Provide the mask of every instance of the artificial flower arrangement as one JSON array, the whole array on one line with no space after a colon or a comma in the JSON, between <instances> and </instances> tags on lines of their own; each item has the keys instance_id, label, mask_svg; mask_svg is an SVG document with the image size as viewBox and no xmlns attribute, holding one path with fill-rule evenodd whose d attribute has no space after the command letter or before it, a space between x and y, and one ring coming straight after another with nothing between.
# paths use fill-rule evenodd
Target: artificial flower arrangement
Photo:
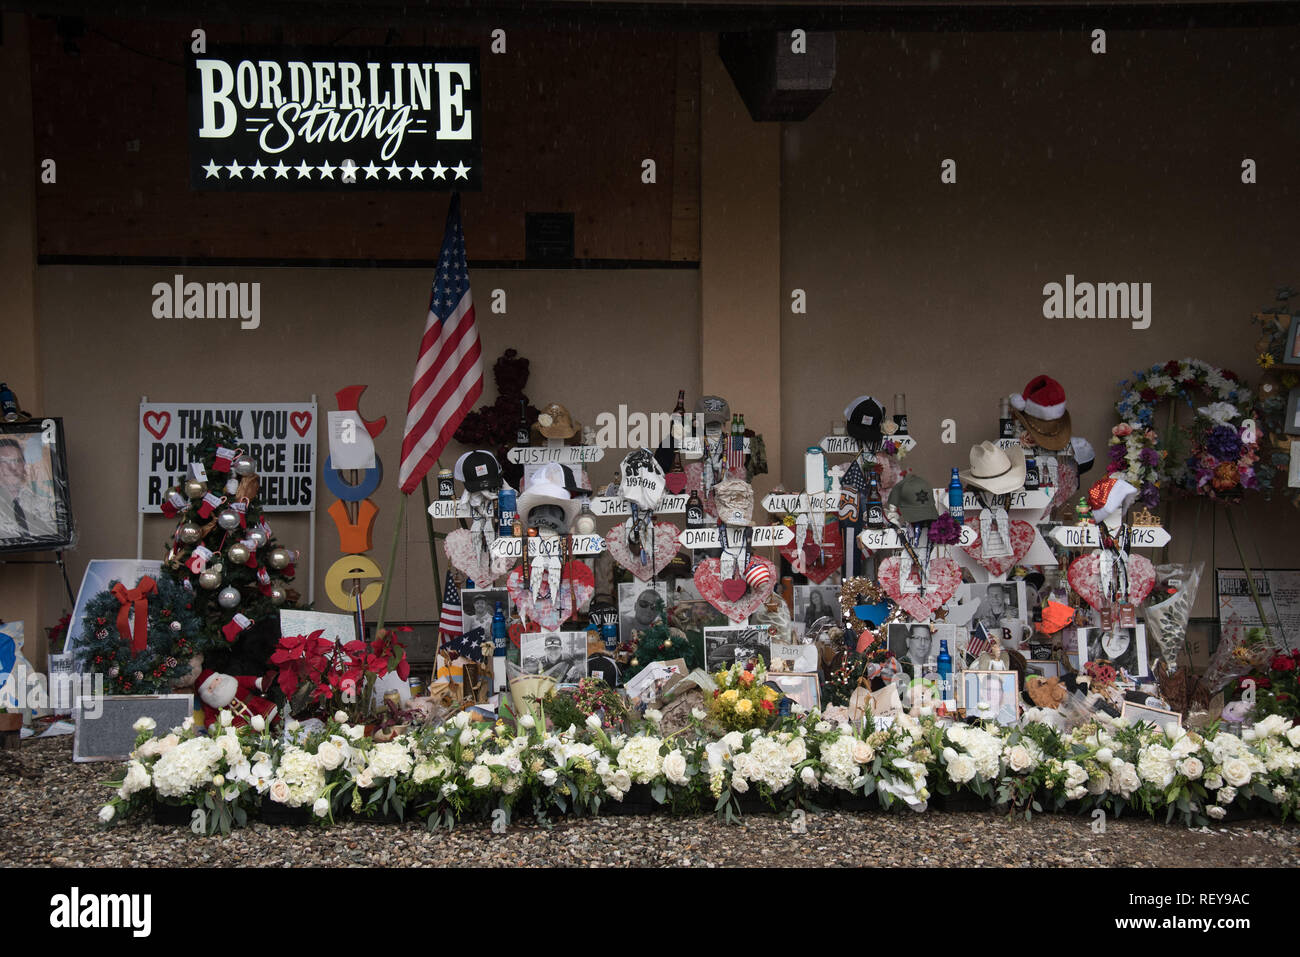
<instances>
[{"instance_id":1,"label":"artificial flower arrangement","mask_svg":"<svg viewBox=\"0 0 1300 957\"><path fill-rule=\"evenodd\" d=\"M749 662L739 662L712 675L716 688L708 706L709 717L718 726L728 731L741 731L769 726L777 712L781 694L765 684L767 669L761 657Z\"/></svg>"},{"instance_id":2,"label":"artificial flower arrangement","mask_svg":"<svg viewBox=\"0 0 1300 957\"><path fill-rule=\"evenodd\" d=\"M580 725L550 726L543 711L521 715L516 723L477 721L468 712L378 744L340 712L309 733L304 726L272 737L256 724L234 729L225 714L207 730L188 724L160 738L146 718L134 753L100 819L114 822L153 802L184 804L203 812L207 833L224 833L269 804L297 808L323 826L348 813L422 819L430 830L503 811L507 818L523 809L544 823L554 815L598 814L607 804L633 801L688 813L711 807L724 820L733 821L748 804L784 809L876 805L923 811L938 797L968 795L1009 813L1104 810L1112 817L1131 809L1196 826L1225 818L1232 809L1268 808L1286 820L1296 814L1300 767L1300 726L1279 714L1269 715L1237 736L1214 726L1199 732L1099 717L1066 733L1030 716L1017 728L986 722L946 725L930 717L897 716L887 727L856 728L815 710L776 719L768 729L730 730L718 736L704 709L695 709L690 724L672 735L662 735L659 714L650 709L634 734L608 733L596 714Z\"/></svg>"},{"instance_id":3,"label":"artificial flower arrangement","mask_svg":"<svg viewBox=\"0 0 1300 957\"><path fill-rule=\"evenodd\" d=\"M410 675L404 647L386 629L369 642L357 640L346 643L322 638L323 631L318 630L306 636L285 636L269 660L278 670L277 684L296 715L315 714L325 715L342 710L356 722L370 713L375 682L392 670L404 681Z\"/></svg>"},{"instance_id":4,"label":"artificial flower arrangement","mask_svg":"<svg viewBox=\"0 0 1300 957\"><path fill-rule=\"evenodd\" d=\"M1268 489L1267 473L1257 474L1258 440L1253 424L1254 396L1236 374L1195 359L1181 359L1155 365L1120 384L1122 396L1115 406L1121 422L1112 429L1108 452L1107 474L1124 473L1139 491L1139 502L1151 510L1158 506L1162 488L1173 487L1213 498L1238 497L1244 489ZM1209 394L1212 403L1200 409L1190 432L1170 426L1163 440L1155 430L1155 406L1162 401L1181 400L1192 406L1194 392Z\"/></svg>"}]
</instances>

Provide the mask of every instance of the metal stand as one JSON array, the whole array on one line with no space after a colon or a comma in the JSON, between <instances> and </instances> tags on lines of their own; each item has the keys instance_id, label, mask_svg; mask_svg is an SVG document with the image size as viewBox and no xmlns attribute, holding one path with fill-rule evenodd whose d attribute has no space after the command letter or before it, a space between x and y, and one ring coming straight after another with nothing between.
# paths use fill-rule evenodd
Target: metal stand
<instances>
[{"instance_id":1,"label":"metal stand","mask_svg":"<svg viewBox=\"0 0 1300 957\"><path fill-rule=\"evenodd\" d=\"M55 558L42 560L36 559L24 559L20 560L10 559L0 559L0 564L26 564L37 565L54 564L59 566L69 599L71 608L75 606L76 600L67 575L66 566L63 556L62 550L55 550Z\"/></svg>"}]
</instances>

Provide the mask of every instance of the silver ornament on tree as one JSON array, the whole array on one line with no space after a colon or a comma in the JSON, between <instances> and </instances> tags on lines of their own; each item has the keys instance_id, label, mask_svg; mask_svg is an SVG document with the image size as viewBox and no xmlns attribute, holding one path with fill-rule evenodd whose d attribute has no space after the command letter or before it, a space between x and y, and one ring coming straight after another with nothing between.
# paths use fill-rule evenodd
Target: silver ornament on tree
<instances>
[{"instance_id":1,"label":"silver ornament on tree","mask_svg":"<svg viewBox=\"0 0 1300 957\"><path fill-rule=\"evenodd\" d=\"M218 604L224 609L229 610L236 608L240 604L241 598L240 592L232 586L228 585L221 589L217 597Z\"/></svg>"},{"instance_id":2,"label":"silver ornament on tree","mask_svg":"<svg viewBox=\"0 0 1300 957\"><path fill-rule=\"evenodd\" d=\"M232 531L240 526L239 515L235 510L228 508L224 508L217 515L217 523L219 527L226 531Z\"/></svg>"},{"instance_id":3,"label":"silver ornament on tree","mask_svg":"<svg viewBox=\"0 0 1300 957\"><path fill-rule=\"evenodd\" d=\"M264 532L259 528L256 527L249 530L247 538L257 548L259 549L268 543L268 538Z\"/></svg>"},{"instance_id":4,"label":"silver ornament on tree","mask_svg":"<svg viewBox=\"0 0 1300 957\"><path fill-rule=\"evenodd\" d=\"M200 527L194 523L187 521L182 524L178 530L178 534L180 541L186 544L193 544L198 542L202 537L202 531Z\"/></svg>"},{"instance_id":5,"label":"silver ornament on tree","mask_svg":"<svg viewBox=\"0 0 1300 957\"><path fill-rule=\"evenodd\" d=\"M215 590L221 585L222 577L221 566L214 566L205 569L199 574L198 578L199 586L207 590Z\"/></svg>"},{"instance_id":6,"label":"silver ornament on tree","mask_svg":"<svg viewBox=\"0 0 1300 957\"><path fill-rule=\"evenodd\" d=\"M267 563L274 569L280 570L288 566L292 562L292 557L288 549L281 547L277 547L271 551L267 557Z\"/></svg>"},{"instance_id":7,"label":"silver ornament on tree","mask_svg":"<svg viewBox=\"0 0 1300 957\"><path fill-rule=\"evenodd\" d=\"M191 478L186 480L183 485L183 491L186 496L192 500L200 499L207 493L207 487L206 483Z\"/></svg>"},{"instance_id":8,"label":"silver ornament on tree","mask_svg":"<svg viewBox=\"0 0 1300 957\"><path fill-rule=\"evenodd\" d=\"M273 585L270 590L270 600L275 605L282 605L286 600L287 596L284 588L279 585Z\"/></svg>"},{"instance_id":9,"label":"silver ornament on tree","mask_svg":"<svg viewBox=\"0 0 1300 957\"><path fill-rule=\"evenodd\" d=\"M241 542L236 542L229 547L226 554L229 559L234 563L238 565L242 565L246 564L251 556L251 552L249 548Z\"/></svg>"},{"instance_id":10,"label":"silver ornament on tree","mask_svg":"<svg viewBox=\"0 0 1300 957\"><path fill-rule=\"evenodd\" d=\"M239 455L234 460L232 464L232 468L235 474L242 477L254 474L255 470L255 464L249 456L245 455Z\"/></svg>"}]
</instances>

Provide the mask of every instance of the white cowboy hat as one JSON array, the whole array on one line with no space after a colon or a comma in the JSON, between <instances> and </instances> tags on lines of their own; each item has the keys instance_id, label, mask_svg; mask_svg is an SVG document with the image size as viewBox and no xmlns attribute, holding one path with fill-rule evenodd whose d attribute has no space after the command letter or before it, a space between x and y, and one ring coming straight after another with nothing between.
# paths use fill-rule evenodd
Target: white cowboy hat
<instances>
[{"instance_id":1,"label":"white cowboy hat","mask_svg":"<svg viewBox=\"0 0 1300 957\"><path fill-rule=\"evenodd\" d=\"M964 483L994 494L1004 494L1020 489L1024 484L1026 469L1024 450L1018 445L1008 450L1003 450L988 440L970 449L970 469L960 471L960 477Z\"/></svg>"},{"instance_id":2,"label":"white cowboy hat","mask_svg":"<svg viewBox=\"0 0 1300 957\"><path fill-rule=\"evenodd\" d=\"M574 499L565 486L565 478L562 467L557 463L547 463L540 468L527 483L524 491L519 494L517 501L517 512L526 525L531 510L538 505L549 504L556 505L563 509L566 519L566 527L571 527L581 507L580 501Z\"/></svg>"}]
</instances>

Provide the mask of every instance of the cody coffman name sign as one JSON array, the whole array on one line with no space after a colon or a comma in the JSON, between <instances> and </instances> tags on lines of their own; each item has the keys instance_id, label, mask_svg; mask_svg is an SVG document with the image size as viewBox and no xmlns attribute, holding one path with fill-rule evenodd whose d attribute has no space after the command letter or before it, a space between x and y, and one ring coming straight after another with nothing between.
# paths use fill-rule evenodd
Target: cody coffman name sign
<instances>
[{"instance_id":1,"label":"cody coffman name sign","mask_svg":"<svg viewBox=\"0 0 1300 957\"><path fill-rule=\"evenodd\" d=\"M480 82L477 50L417 47L374 50L354 48L290 48L232 46L187 56L187 76L191 185L203 190L481 190Z\"/></svg>"}]
</instances>

